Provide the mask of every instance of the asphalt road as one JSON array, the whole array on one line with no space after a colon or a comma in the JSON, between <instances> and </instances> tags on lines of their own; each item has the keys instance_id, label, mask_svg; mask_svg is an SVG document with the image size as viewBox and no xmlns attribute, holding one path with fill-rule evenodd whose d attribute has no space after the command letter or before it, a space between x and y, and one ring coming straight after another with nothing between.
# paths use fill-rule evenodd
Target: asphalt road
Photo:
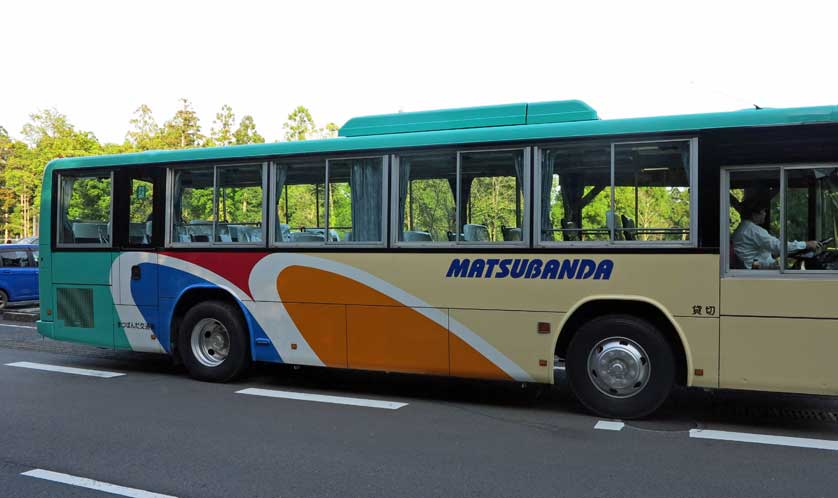
<instances>
[{"instance_id":1,"label":"asphalt road","mask_svg":"<svg viewBox=\"0 0 838 498\"><path fill-rule=\"evenodd\" d=\"M422 497L553 497L832 497L838 492L838 398L679 390L653 419L610 425L584 412L568 393L562 378L556 388L544 389L507 384L268 365L257 366L249 377L237 383L220 385L194 381L165 357L117 352L51 341L36 335L30 324L4 322L0 324L0 497L103 497L110 491L137 497ZM101 378L41 368L68 367L125 375ZM246 389L260 389L280 398L237 393ZM357 405L373 402L392 402L379 407ZM724 439L756 439L746 443Z\"/></svg>"}]
</instances>

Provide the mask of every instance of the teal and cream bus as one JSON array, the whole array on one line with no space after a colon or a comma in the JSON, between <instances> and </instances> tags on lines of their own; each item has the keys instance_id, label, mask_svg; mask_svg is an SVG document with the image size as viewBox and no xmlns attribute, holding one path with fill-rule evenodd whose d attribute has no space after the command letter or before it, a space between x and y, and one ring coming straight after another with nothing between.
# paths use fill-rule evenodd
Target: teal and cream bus
<instances>
[{"instance_id":1,"label":"teal and cream bus","mask_svg":"<svg viewBox=\"0 0 838 498\"><path fill-rule=\"evenodd\" d=\"M838 293L838 106L774 109L603 121L582 101L559 101L359 117L347 121L336 139L61 159L47 165L43 184L40 249L41 334L51 338L119 349L165 353L180 359L194 378L210 381L233 380L256 361L551 384L557 362L565 362L571 388L582 403L597 414L625 418L646 416L660 406L674 385L835 395L838 391L838 310L831 297Z\"/></svg>"}]
</instances>

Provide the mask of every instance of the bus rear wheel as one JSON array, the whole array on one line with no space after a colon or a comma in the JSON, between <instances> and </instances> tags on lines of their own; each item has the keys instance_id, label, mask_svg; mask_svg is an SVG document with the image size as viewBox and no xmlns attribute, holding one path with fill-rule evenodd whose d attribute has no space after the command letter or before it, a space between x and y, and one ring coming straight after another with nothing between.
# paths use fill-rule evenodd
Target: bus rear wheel
<instances>
[{"instance_id":1,"label":"bus rear wheel","mask_svg":"<svg viewBox=\"0 0 838 498\"><path fill-rule=\"evenodd\" d=\"M669 343L651 323L638 317L627 315L611 315L597 318L583 325L574 336L568 347L566 368L571 389L584 406L600 416L630 419L644 417L655 411L668 397L675 380L675 359Z\"/></svg>"},{"instance_id":2,"label":"bus rear wheel","mask_svg":"<svg viewBox=\"0 0 838 498\"><path fill-rule=\"evenodd\" d=\"M249 340L238 309L232 304L220 301L207 301L195 305L186 313L179 331L177 343L180 356L190 375L199 380L214 382L227 382L240 376L250 366Z\"/></svg>"}]
</instances>

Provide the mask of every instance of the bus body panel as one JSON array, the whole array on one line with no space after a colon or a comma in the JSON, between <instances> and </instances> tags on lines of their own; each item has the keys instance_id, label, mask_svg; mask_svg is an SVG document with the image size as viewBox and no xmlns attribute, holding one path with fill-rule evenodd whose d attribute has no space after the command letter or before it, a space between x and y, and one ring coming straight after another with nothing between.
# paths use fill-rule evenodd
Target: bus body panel
<instances>
[{"instance_id":1,"label":"bus body panel","mask_svg":"<svg viewBox=\"0 0 838 498\"><path fill-rule=\"evenodd\" d=\"M751 277L731 277L721 279L722 312L721 329L721 387L731 388L824 394L838 394L838 370L834 365L834 355L838 348L838 311L829 302L838 292L838 280L822 276L785 275L781 278L766 278L756 273Z\"/></svg>"},{"instance_id":2,"label":"bus body panel","mask_svg":"<svg viewBox=\"0 0 838 498\"><path fill-rule=\"evenodd\" d=\"M596 255L537 254L511 258L496 254L471 255L471 261L490 259L540 261L543 268L564 260L574 261L576 274L548 271L545 278L517 263L521 275L513 279L513 262L505 275L484 277L448 275L453 261L464 259L457 254L250 253L245 257L233 252L171 252L162 254L125 252L113 263L114 300L119 300L116 338L125 336L130 349L141 351L170 351L172 315L179 299L187 292L210 288L223 289L239 302L251 323L253 359L297 364L552 383L553 377L553 349L567 314L589 298L641 300L653 303L672 320L686 348L691 383L709 387L717 386L718 356L718 281L708 269L718 267L718 255L692 255L684 265L684 256L660 255L653 260L642 254ZM125 271L140 260L143 273L156 257L160 307L129 304L147 290ZM595 280L596 267L604 261L614 262L609 274ZM692 379L693 369L703 369L704 375ZM505 271L496 263L499 275Z\"/></svg>"}]
</instances>

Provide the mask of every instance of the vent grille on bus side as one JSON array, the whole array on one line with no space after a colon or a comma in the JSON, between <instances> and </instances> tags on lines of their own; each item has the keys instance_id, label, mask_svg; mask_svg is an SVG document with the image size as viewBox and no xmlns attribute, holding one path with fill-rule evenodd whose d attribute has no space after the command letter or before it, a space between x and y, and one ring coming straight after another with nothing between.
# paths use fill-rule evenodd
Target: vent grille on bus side
<instances>
[{"instance_id":1,"label":"vent grille on bus side","mask_svg":"<svg viewBox=\"0 0 838 498\"><path fill-rule=\"evenodd\" d=\"M87 328L94 328L93 301L93 296L92 289L76 288L57 288L57 320L63 320L66 327Z\"/></svg>"}]
</instances>

